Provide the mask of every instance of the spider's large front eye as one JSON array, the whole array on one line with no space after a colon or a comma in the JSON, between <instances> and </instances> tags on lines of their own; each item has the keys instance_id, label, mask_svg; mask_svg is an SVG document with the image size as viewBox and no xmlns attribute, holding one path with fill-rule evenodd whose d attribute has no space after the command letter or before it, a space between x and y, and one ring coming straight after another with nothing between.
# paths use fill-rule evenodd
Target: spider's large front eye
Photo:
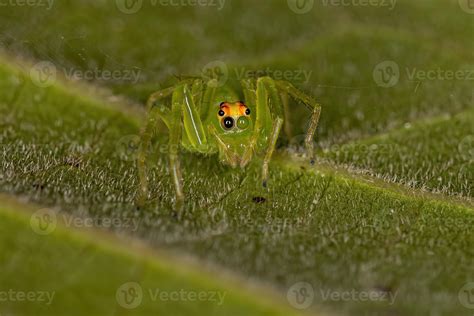
<instances>
[{"instance_id":1,"label":"spider's large front eye","mask_svg":"<svg viewBox=\"0 0 474 316\"><path fill-rule=\"evenodd\" d=\"M249 125L249 119L247 117L243 116L241 116L237 121L237 127L242 130L247 128Z\"/></svg>"},{"instance_id":2,"label":"spider's large front eye","mask_svg":"<svg viewBox=\"0 0 474 316\"><path fill-rule=\"evenodd\" d=\"M225 129L231 129L234 125L234 119L230 117L226 117L222 122L223 125Z\"/></svg>"}]
</instances>

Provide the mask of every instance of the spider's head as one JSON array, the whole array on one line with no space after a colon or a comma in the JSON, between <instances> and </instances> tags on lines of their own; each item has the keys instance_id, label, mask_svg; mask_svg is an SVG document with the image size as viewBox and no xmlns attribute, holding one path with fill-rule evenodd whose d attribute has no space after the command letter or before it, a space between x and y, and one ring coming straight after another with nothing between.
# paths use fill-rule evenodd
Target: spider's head
<instances>
[{"instance_id":1,"label":"spider's head","mask_svg":"<svg viewBox=\"0 0 474 316\"><path fill-rule=\"evenodd\" d=\"M251 110L241 101L235 102L222 102L219 106L217 113L217 119L215 123L220 138L229 152L224 153L223 148L220 148L220 153L222 162L230 165L236 167L237 165L244 166L248 163L249 159L247 156L251 138L253 134L253 123L251 117Z\"/></svg>"},{"instance_id":2,"label":"spider's head","mask_svg":"<svg viewBox=\"0 0 474 316\"><path fill-rule=\"evenodd\" d=\"M251 113L250 109L242 101L238 101L233 103L227 102L222 102L219 107L217 115L222 131L226 134L239 134L244 132L250 129L252 124L250 115Z\"/></svg>"}]
</instances>

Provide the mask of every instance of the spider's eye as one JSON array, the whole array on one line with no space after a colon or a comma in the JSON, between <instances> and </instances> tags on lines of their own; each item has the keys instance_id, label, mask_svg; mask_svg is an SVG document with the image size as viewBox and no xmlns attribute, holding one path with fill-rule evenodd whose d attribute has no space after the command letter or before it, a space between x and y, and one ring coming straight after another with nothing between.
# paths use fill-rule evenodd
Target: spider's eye
<instances>
[{"instance_id":1,"label":"spider's eye","mask_svg":"<svg viewBox=\"0 0 474 316\"><path fill-rule=\"evenodd\" d=\"M242 116L237 120L237 124L238 128L243 130L247 128L249 125L249 119L247 117L243 116Z\"/></svg>"},{"instance_id":2,"label":"spider's eye","mask_svg":"<svg viewBox=\"0 0 474 316\"><path fill-rule=\"evenodd\" d=\"M224 116L225 114L226 113L222 110L221 109L218 113L219 116Z\"/></svg>"},{"instance_id":3,"label":"spider's eye","mask_svg":"<svg viewBox=\"0 0 474 316\"><path fill-rule=\"evenodd\" d=\"M250 115L251 112L250 109L247 108L245 112L246 115Z\"/></svg>"},{"instance_id":4,"label":"spider's eye","mask_svg":"<svg viewBox=\"0 0 474 316\"><path fill-rule=\"evenodd\" d=\"M231 129L234 125L234 119L230 117L226 117L222 122L223 125L225 129Z\"/></svg>"}]
</instances>

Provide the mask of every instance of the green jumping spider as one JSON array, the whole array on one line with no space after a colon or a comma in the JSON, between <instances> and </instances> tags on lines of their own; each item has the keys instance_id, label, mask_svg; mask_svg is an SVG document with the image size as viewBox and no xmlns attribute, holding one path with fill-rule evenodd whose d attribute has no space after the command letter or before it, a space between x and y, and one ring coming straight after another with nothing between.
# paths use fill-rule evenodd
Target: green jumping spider
<instances>
[{"instance_id":1,"label":"green jumping spider","mask_svg":"<svg viewBox=\"0 0 474 316\"><path fill-rule=\"evenodd\" d=\"M312 115L305 139L305 148L312 164L314 164L314 150L313 140L318 124L321 108L314 99L296 88L289 82L275 80L269 77L259 77L261 78L241 80L241 84L245 101L239 101L238 94L227 85L220 86L216 79L212 79L207 82L201 79L186 79L169 88L153 93L147 101L148 116L146 125L142 130L140 147L138 155L138 166L140 185L138 196L138 204L143 206L148 196L146 169L146 156L153 132L158 119L162 119L169 130L169 166L175 188L175 210L181 210L184 202L183 186L178 155L180 147L192 152L208 154L219 153L220 161L233 167L245 167L251 160L256 152L265 151L262 168L262 185L266 188L268 176L268 166L283 124L289 96L312 108ZM164 100L171 98L171 107L166 106Z\"/></svg>"}]
</instances>

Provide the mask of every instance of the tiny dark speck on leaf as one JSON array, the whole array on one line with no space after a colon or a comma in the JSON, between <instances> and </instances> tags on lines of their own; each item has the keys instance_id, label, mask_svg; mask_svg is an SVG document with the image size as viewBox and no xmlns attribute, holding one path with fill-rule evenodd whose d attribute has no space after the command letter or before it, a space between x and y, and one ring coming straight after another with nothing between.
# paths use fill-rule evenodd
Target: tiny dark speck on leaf
<instances>
[{"instance_id":1,"label":"tiny dark speck on leaf","mask_svg":"<svg viewBox=\"0 0 474 316\"><path fill-rule=\"evenodd\" d=\"M253 197L252 200L253 202L258 204L263 203L267 200L263 197L256 196L258 197Z\"/></svg>"}]
</instances>

